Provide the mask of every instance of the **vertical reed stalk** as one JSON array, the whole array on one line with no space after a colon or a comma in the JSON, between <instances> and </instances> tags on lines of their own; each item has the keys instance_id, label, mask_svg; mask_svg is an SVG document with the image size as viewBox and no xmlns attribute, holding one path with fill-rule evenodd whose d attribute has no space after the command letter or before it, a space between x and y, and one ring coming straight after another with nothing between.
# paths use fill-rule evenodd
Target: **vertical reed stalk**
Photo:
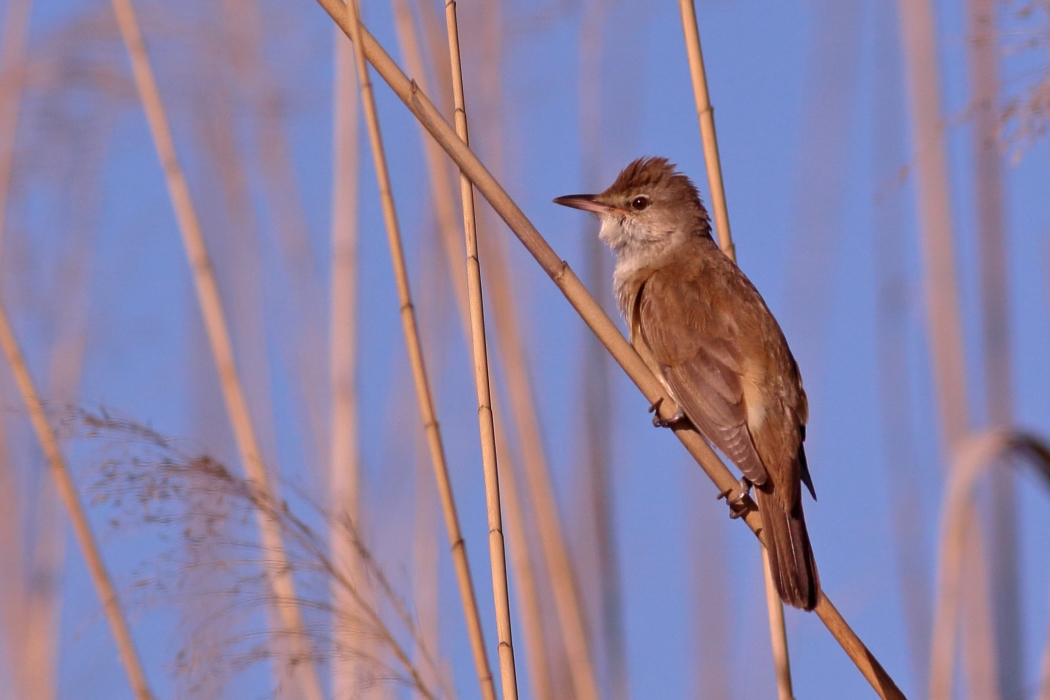
<instances>
[{"instance_id":1,"label":"vertical reed stalk","mask_svg":"<svg viewBox=\"0 0 1050 700\"><path fill-rule=\"evenodd\" d=\"M0 344L12 371L53 477L60 496L72 522L74 532L102 605L133 692L138 700L149 700L153 698L116 591L102 557L76 488L60 450L57 439L49 423L21 351L14 337L5 308L0 303Z\"/></svg>"},{"instance_id":2,"label":"vertical reed stalk","mask_svg":"<svg viewBox=\"0 0 1050 700\"><path fill-rule=\"evenodd\" d=\"M777 594L772 577L767 551L763 549L762 554L768 618L776 680L778 700L793 700L792 680L786 638L786 632L782 602Z\"/></svg>"},{"instance_id":3,"label":"vertical reed stalk","mask_svg":"<svg viewBox=\"0 0 1050 700\"><path fill-rule=\"evenodd\" d=\"M877 9L875 43L877 47L872 146L877 187L874 198L874 268L877 281L876 346L880 422L893 535L898 585L912 674L917 688L927 687L930 669L930 641L932 626L932 601L928 593L932 589L931 556L924 540L923 476L915 451L915 422L911 404L912 384L908 358L908 328L912 309L908 282L903 197L902 165L906 162L905 129L895 4L885 3Z\"/></svg>"},{"instance_id":4,"label":"vertical reed stalk","mask_svg":"<svg viewBox=\"0 0 1050 700\"><path fill-rule=\"evenodd\" d=\"M330 323L331 438L329 476L332 510L346 515L359 532L362 524L361 510L356 377L357 372L358 236L357 200L358 196L358 108L353 47L340 30L333 33L334 49L333 189L332 195ZM350 697L359 692L363 674L357 656L371 657L369 636L337 622L332 632L335 649L339 650L332 662L332 697ZM331 537L333 564L344 569L348 578L356 584L362 582L359 561L354 545L343 537ZM341 586L333 584L333 604L337 612L334 619L351 619L352 599Z\"/></svg>"},{"instance_id":5,"label":"vertical reed stalk","mask_svg":"<svg viewBox=\"0 0 1050 700\"><path fill-rule=\"evenodd\" d=\"M525 647L531 694L535 700L554 700L548 656L543 634L543 611L537 586L537 580L529 550L525 515L517 480L520 470L514 463L511 453L499 439L505 432L502 423L502 411L495 405L493 415L496 428L498 456L502 471L501 478L501 494L504 498L510 544L509 551L517 588L517 598L521 609L520 617ZM494 309L498 324L508 322L501 318L503 312L497 305Z\"/></svg>"},{"instance_id":6,"label":"vertical reed stalk","mask_svg":"<svg viewBox=\"0 0 1050 700\"><path fill-rule=\"evenodd\" d=\"M940 98L940 72L937 55L937 34L932 1L898 2L900 29L903 40L915 156L921 247L928 333L938 405L941 440L946 465L953 465L956 452L969 431L968 392L957 289L947 157L942 130ZM970 633L963 638L964 658L968 661L993 659L995 654L993 639L978 635L970 624ZM976 620L987 617L988 613L979 609L990 605L988 599L970 596L963 612ZM991 679L979 679L975 670L967 675L982 687L994 687ZM975 567L987 566L981 550L973 550L979 557L970 564Z\"/></svg>"},{"instance_id":7,"label":"vertical reed stalk","mask_svg":"<svg viewBox=\"0 0 1050 700\"><path fill-rule=\"evenodd\" d=\"M5 220L18 119L21 104L25 65L25 53L26 37L33 0L9 0L5 17L3 43L0 52L0 237L3 233Z\"/></svg>"},{"instance_id":8,"label":"vertical reed stalk","mask_svg":"<svg viewBox=\"0 0 1050 700\"><path fill-rule=\"evenodd\" d=\"M464 542L461 532L423 355L393 199L377 114L364 51L363 32L356 0L345 3L335 0L339 9L341 26L354 45L360 91L370 141L401 308L400 313L415 384L418 402L439 489L469 634L482 694L486 700L495 700L495 690L485 651L481 625Z\"/></svg>"},{"instance_id":9,"label":"vertical reed stalk","mask_svg":"<svg viewBox=\"0 0 1050 700\"><path fill-rule=\"evenodd\" d=\"M582 356L583 391L581 417L584 424L584 463L581 477L585 502L583 510L588 516L579 526L590 536L583 540L595 553L582 559L577 572L582 582L587 563L592 562L586 587L597 594L597 609L592 628L601 633L591 636L601 639L609 694L615 700L628 700L630 695L623 627L622 602L613 502L611 427L614 408L608 355L592 335L586 334ZM584 191L598 191L604 145L602 137L603 56L604 21L606 4L603 0L588 0L584 5L580 42L579 128L581 149L582 184ZM612 298L610 254L597 235L596 219L585 217L583 221L586 253L585 283L601 304Z\"/></svg>"},{"instance_id":10,"label":"vertical reed stalk","mask_svg":"<svg viewBox=\"0 0 1050 700\"><path fill-rule=\"evenodd\" d=\"M136 84L163 171L193 276L199 302L242 464L248 476L270 498L273 493L237 370L228 326L212 264L205 244L199 219L177 156L171 131L137 20L130 0L113 0L113 7L130 59ZM300 613L293 580L281 536L279 524L263 513L258 513L258 521L276 607L293 654L292 679L309 700L321 700L323 694Z\"/></svg>"},{"instance_id":11,"label":"vertical reed stalk","mask_svg":"<svg viewBox=\"0 0 1050 700\"><path fill-rule=\"evenodd\" d=\"M543 617L525 526L528 521L522 516L524 499L512 481L517 470L510 460L504 425L499 411L494 408L494 422L499 463L502 467L501 493L509 521L510 557L522 611L521 617L532 692L535 698L550 698L552 693L543 632ZM462 240L458 238L458 226L454 219L452 178L440 146L426 134L421 124L420 132L444 249L466 342L470 342L470 318ZM517 367L507 362L502 333L507 324L517 324L513 308L501 303L500 290L509 286L503 249L489 237L481 239L490 273L485 280L493 294L497 333L501 339L497 347L503 354L504 369L513 384ZM395 0L395 24L400 49L411 72L419 77L416 82L426 88L425 71L410 12L405 0ZM439 28L437 17L425 2L420 4L424 22L434 50L433 68L443 96L452 93L450 67L443 54L436 51L438 43L447 48L446 33ZM538 451L539 439L532 450L524 449L526 465L534 465L528 458ZM549 513L536 517L540 522L549 520ZM539 467L546 473L544 462Z\"/></svg>"},{"instance_id":12,"label":"vertical reed stalk","mask_svg":"<svg viewBox=\"0 0 1050 700\"><path fill-rule=\"evenodd\" d=\"M518 694L513 644L505 549L503 533L495 436L492 413L488 354L484 315L483 296L472 183L465 173L460 174L461 201L466 247L467 283L469 300L474 367L486 495L493 591L495 601L500 670L504 700L516 700ZM446 0L446 17L455 108L455 124L457 136L465 143L469 142L455 0Z\"/></svg>"},{"instance_id":13,"label":"vertical reed stalk","mask_svg":"<svg viewBox=\"0 0 1050 700\"><path fill-rule=\"evenodd\" d=\"M302 443L309 464L320 474L331 457L326 454L330 443L325 434L330 413L325 403L326 376L324 365L315 359L325 352L325 330L323 317L324 295L314 257L298 185L295 176L296 169L285 129L282 95L273 71L267 68L262 21L258 0L223 0L227 8L233 67L252 99L253 115L258 121L257 128L249 131L255 138L250 151L258 155L266 207L273 225L280 252L279 258L289 279L286 289L292 301L294 312L283 319L295 330L286 337L293 373L298 379L297 390L306 418Z\"/></svg>"},{"instance_id":14,"label":"vertical reed stalk","mask_svg":"<svg viewBox=\"0 0 1050 700\"><path fill-rule=\"evenodd\" d=\"M1011 343L1006 230L1002 158L999 147L999 35L996 18L997 4L992 0L970 0L966 3L968 24L968 65L972 94L974 182L978 244L984 379L988 428L1008 427L1012 421ZM1021 592L1019 582L1016 504L1013 473L1006 470L1001 478L991 481L989 486L988 539L988 572L991 578L991 599L994 612L994 634L996 643L999 691L1004 698L1021 698L1024 694L1024 678L1021 612Z\"/></svg>"},{"instance_id":15,"label":"vertical reed stalk","mask_svg":"<svg viewBox=\"0 0 1050 700\"><path fill-rule=\"evenodd\" d=\"M735 247L732 241L713 114L714 110L710 100L699 35L694 0L679 0L679 5L699 122L711 197L712 212L719 245L725 254L735 261Z\"/></svg>"},{"instance_id":16,"label":"vertical reed stalk","mask_svg":"<svg viewBox=\"0 0 1050 700\"><path fill-rule=\"evenodd\" d=\"M0 502L0 554L6 563L0 582L4 596L2 606L8 646L15 669L15 680L21 682L25 676L17 670L21 656L22 647L16 640L26 634L24 601L28 591L25 584L26 571L20 536L23 516L16 495L14 477L4 427L0 424L0 455L2 475ZM6 214L24 75L26 37L33 0L10 0L7 5L4 21L4 31L0 53L0 253L3 249L3 237L6 230ZM27 688L23 685L20 689L24 693Z\"/></svg>"},{"instance_id":17,"label":"vertical reed stalk","mask_svg":"<svg viewBox=\"0 0 1050 700\"><path fill-rule=\"evenodd\" d=\"M712 106L710 100L694 4L694 0L679 0L679 4L700 128L711 197L714 222L720 248L736 264L735 246L732 240ZM763 551L762 557L765 588L778 696L781 700L789 700L793 697L786 629L784 623L782 602L775 588L767 554Z\"/></svg>"},{"instance_id":18,"label":"vertical reed stalk","mask_svg":"<svg viewBox=\"0 0 1050 700\"><path fill-rule=\"evenodd\" d=\"M659 404L659 417L669 420L678 408L613 322L589 294L571 268L558 256L509 195L446 121L418 85L407 77L383 48L366 29L348 21L341 0L317 0L346 34L360 35L361 52L376 69L394 92L474 184L608 350L650 404ZM881 698L903 698L897 686L823 592L814 611ZM737 480L701 436L691 429L678 428L675 434L716 486L722 490L737 488ZM740 518L758 537L761 526L759 514L749 499L744 501L745 510Z\"/></svg>"},{"instance_id":19,"label":"vertical reed stalk","mask_svg":"<svg viewBox=\"0 0 1050 700\"><path fill-rule=\"evenodd\" d=\"M692 508L688 515L688 536L686 543L692 576L690 622L694 661L691 668L693 698L729 700L734 697L732 690L736 676L733 671L731 631L733 624L739 624L729 591L729 583L724 564L728 557L726 544L727 530L724 514L710 508ZM686 476L686 492L690 494L710 494L697 470L690 470Z\"/></svg>"},{"instance_id":20,"label":"vertical reed stalk","mask_svg":"<svg viewBox=\"0 0 1050 700\"><path fill-rule=\"evenodd\" d=\"M1050 700L1050 632L1047 637L1041 658L1040 667L1040 676L1037 700ZM1050 630L1050 624L1048 624L1048 630Z\"/></svg>"}]
</instances>

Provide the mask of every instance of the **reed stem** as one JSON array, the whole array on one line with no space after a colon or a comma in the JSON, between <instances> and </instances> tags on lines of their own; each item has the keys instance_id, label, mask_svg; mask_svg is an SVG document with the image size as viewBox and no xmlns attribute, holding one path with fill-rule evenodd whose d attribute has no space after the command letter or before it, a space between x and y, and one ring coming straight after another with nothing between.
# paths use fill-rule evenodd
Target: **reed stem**
<instances>
[{"instance_id":1,"label":"reed stem","mask_svg":"<svg viewBox=\"0 0 1050 700\"><path fill-rule=\"evenodd\" d=\"M242 464L248 476L269 497L273 494L235 361L228 323L222 304L214 269L205 243L201 226L184 173L178 159L171 131L131 0L113 0L112 4L130 60L136 85L149 125L163 171L193 277L199 303ZM258 520L276 608L289 642L293 665L293 679L309 700L322 700L323 694L301 616L293 580L278 523L263 513L257 513Z\"/></svg>"},{"instance_id":2,"label":"reed stem","mask_svg":"<svg viewBox=\"0 0 1050 700\"><path fill-rule=\"evenodd\" d=\"M440 114L426 95L398 67L391 57L365 28L360 27L361 51L402 101L481 192L567 299L651 404L659 403L659 416L669 420L678 408L608 316L590 295L567 263L561 260L513 200ZM882 698L904 698L897 686L841 616L825 595L821 593L815 612L875 690ZM737 480L698 433L682 426L673 432L721 491L738 487ZM342 14L343 3L339 0L317 0L329 15L347 34L358 31ZM760 537L761 524L758 511L748 499L746 511L740 518Z\"/></svg>"},{"instance_id":3,"label":"reed stem","mask_svg":"<svg viewBox=\"0 0 1050 700\"><path fill-rule=\"evenodd\" d=\"M721 249L733 262L737 263L730 227L712 106L710 100L695 9L694 0L679 0L679 4L700 128L711 197L711 202L716 232ZM775 588L768 556L764 551L762 557L763 573L778 696L781 700L793 700L786 629L784 623L783 604Z\"/></svg>"},{"instance_id":4,"label":"reed stem","mask_svg":"<svg viewBox=\"0 0 1050 700\"><path fill-rule=\"evenodd\" d=\"M0 302L0 345L12 371L61 499L70 518L75 535L101 603L133 692L138 700L152 700L153 697L116 590L102 557L73 480L46 415L22 353L13 334L5 307Z\"/></svg>"},{"instance_id":5,"label":"reed stem","mask_svg":"<svg viewBox=\"0 0 1050 700\"><path fill-rule=\"evenodd\" d=\"M401 319L414 379L418 403L439 490L462 602L482 694L485 700L495 700L496 696L492 677L485 652L481 623L464 542L461 532L430 385L426 370L417 321L411 295L407 270L376 108L364 50L366 32L360 21L357 0L345 4L340 0L334 0L332 7L339 10L338 22L354 45L360 91L369 137L399 298Z\"/></svg>"},{"instance_id":6,"label":"reed stem","mask_svg":"<svg viewBox=\"0 0 1050 700\"><path fill-rule=\"evenodd\" d=\"M490 559L496 615L500 670L504 700L516 700L518 693L512 634L505 546L503 532L496 445L492 411L487 340L485 327L483 295L472 182L461 171L460 186L466 250L467 281L475 378L477 395L489 532ZM456 134L465 144L469 141L455 0L446 0L446 18L455 109Z\"/></svg>"}]
</instances>

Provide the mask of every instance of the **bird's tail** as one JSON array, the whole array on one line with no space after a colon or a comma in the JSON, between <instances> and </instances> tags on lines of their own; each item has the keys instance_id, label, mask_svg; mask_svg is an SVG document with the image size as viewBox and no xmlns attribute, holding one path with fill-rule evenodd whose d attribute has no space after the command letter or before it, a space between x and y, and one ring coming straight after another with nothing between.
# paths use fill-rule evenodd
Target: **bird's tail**
<instances>
[{"instance_id":1,"label":"bird's tail","mask_svg":"<svg viewBox=\"0 0 1050 700\"><path fill-rule=\"evenodd\" d=\"M801 492L797 492L795 501L790 510L785 508L778 497L769 490L767 481L766 488L756 487L755 491L756 499L762 518L763 527L767 534L768 555L772 577L782 600L791 606L811 611L816 605L820 588L819 579L804 518L801 500Z\"/></svg>"}]
</instances>

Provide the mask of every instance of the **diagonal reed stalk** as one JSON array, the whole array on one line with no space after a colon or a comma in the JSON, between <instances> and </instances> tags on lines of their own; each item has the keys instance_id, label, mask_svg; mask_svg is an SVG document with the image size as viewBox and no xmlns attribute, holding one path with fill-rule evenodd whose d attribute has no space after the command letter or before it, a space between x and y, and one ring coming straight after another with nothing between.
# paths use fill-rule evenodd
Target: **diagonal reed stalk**
<instances>
[{"instance_id":1,"label":"diagonal reed stalk","mask_svg":"<svg viewBox=\"0 0 1050 700\"><path fill-rule=\"evenodd\" d=\"M551 279L651 404L660 403L659 416L670 419L678 408L608 316L590 295L569 266L561 260L513 200L447 122L419 86L407 77L372 35L362 25L360 29L361 51L395 93L474 184ZM881 698L903 698L903 694L823 592L814 611ZM720 491L737 487L737 480L697 432L683 427L673 431ZM347 35L359 31L345 16L345 5L339 0L317 0ZM750 499L740 519L761 539L760 515Z\"/></svg>"},{"instance_id":2,"label":"diagonal reed stalk","mask_svg":"<svg viewBox=\"0 0 1050 700\"><path fill-rule=\"evenodd\" d=\"M489 532L490 559L496 614L500 672L504 700L517 700L518 693L512 633L505 547L504 543L495 434L492 411L488 353L484 314L482 282L474 204L473 186L466 174L461 172L460 179L461 201L466 248L467 279L475 380L477 395ZM455 0L446 0L446 18L455 109L456 135L465 143L469 142Z\"/></svg>"},{"instance_id":3,"label":"diagonal reed stalk","mask_svg":"<svg viewBox=\"0 0 1050 700\"><path fill-rule=\"evenodd\" d=\"M77 490L61 452L56 436L49 423L21 351L14 337L5 308L0 303L0 344L13 373L20 393L28 411L42 450L48 463L60 497L70 518L74 532L102 605L133 692L138 700L149 700L153 698L114 585L106 568Z\"/></svg>"},{"instance_id":4,"label":"diagonal reed stalk","mask_svg":"<svg viewBox=\"0 0 1050 700\"><path fill-rule=\"evenodd\" d=\"M713 113L707 82L695 9L694 0L679 0L679 5L699 122L711 197L714 222L720 248L736 264L735 246L732 240ZM767 552L762 550L763 573L778 700L793 700L793 695L789 656L783 606L773 580Z\"/></svg>"},{"instance_id":5,"label":"diagonal reed stalk","mask_svg":"<svg viewBox=\"0 0 1050 700\"><path fill-rule=\"evenodd\" d=\"M949 477L941 515L941 535L938 550L938 577L934 626L932 640L929 700L949 700L952 696L955 641L963 595L976 572L963 570L968 554L968 544L981 534L977 527L974 496L979 479L1004 458L1016 454L1027 456L1048 485L1050 485L1050 448L1039 437L1006 429L995 429L968 437L958 446L955 463Z\"/></svg>"},{"instance_id":6,"label":"diagonal reed stalk","mask_svg":"<svg viewBox=\"0 0 1050 700\"><path fill-rule=\"evenodd\" d=\"M536 593L536 581L524 528L514 526L526 503L532 507L532 523L537 528L565 648L576 650L569 665L575 688L581 697L596 686L589 660L588 643L579 593L559 517L527 371L505 250L494 236L482 236L481 243L489 272L484 280L492 296L499 353L507 382L511 413L519 438L529 500L512 485L501 491L511 522L510 530L512 563L523 608L522 622L533 694L538 697L551 692L540 604ZM453 188L441 147L420 128L425 157L434 191L435 205L445 247L466 338L471 336L463 259L453 251L463 251L456 234L451 203ZM419 83L425 85L423 63L405 2L397 2L395 16L400 48L411 71L420 76ZM436 50L439 44L445 44L435 17L428 17L426 3L420 3L432 50L435 74L444 94L452 92L451 72ZM497 447L507 444L499 410L493 412ZM502 474L518 474L517 469L501 469ZM501 456L499 464L510 464Z\"/></svg>"},{"instance_id":7,"label":"diagonal reed stalk","mask_svg":"<svg viewBox=\"0 0 1050 700\"><path fill-rule=\"evenodd\" d=\"M479 613L470 573L465 544L461 532L429 381L426 370L415 311L413 306L404 254L369 74L364 52L364 43L359 35L365 31L360 21L356 0L344 4L341 0L334 0L339 16L339 25L354 44L360 93L368 131L400 303L400 315L413 374L419 407L436 476L467 626L482 694L485 700L495 700L496 696L491 672L488 665Z\"/></svg>"},{"instance_id":8,"label":"diagonal reed stalk","mask_svg":"<svg viewBox=\"0 0 1050 700\"><path fill-rule=\"evenodd\" d=\"M112 4L130 60L137 89L147 118L189 261L202 314L241 461L249 478L268 496L272 493L269 476L263 461L245 395L237 371L227 319L222 305L217 282L185 176L178 160L170 128L136 16L130 0L113 0ZM293 580L278 524L261 512L257 517L277 610L293 658L292 679L308 700L321 700L323 694L301 616Z\"/></svg>"}]
</instances>

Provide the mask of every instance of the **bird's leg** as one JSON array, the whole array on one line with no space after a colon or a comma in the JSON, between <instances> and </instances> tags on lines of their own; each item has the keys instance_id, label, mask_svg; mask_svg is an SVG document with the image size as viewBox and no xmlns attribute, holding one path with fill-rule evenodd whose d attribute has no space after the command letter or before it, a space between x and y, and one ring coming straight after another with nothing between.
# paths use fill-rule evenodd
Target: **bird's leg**
<instances>
[{"instance_id":1,"label":"bird's leg","mask_svg":"<svg viewBox=\"0 0 1050 700\"><path fill-rule=\"evenodd\" d=\"M741 477L737 484L739 490L734 494L735 489L728 489L718 494L717 500L725 499L730 509L730 518L735 519L739 518L746 512L745 499L749 497L752 486L752 482L746 477Z\"/></svg>"},{"instance_id":2,"label":"bird's leg","mask_svg":"<svg viewBox=\"0 0 1050 700\"><path fill-rule=\"evenodd\" d=\"M688 418L684 412L679 408L671 418L667 419L660 418L659 409L663 400L663 396L651 405L647 411L654 414L652 421L654 427L661 428L672 428L676 427L684 422L688 422Z\"/></svg>"}]
</instances>

